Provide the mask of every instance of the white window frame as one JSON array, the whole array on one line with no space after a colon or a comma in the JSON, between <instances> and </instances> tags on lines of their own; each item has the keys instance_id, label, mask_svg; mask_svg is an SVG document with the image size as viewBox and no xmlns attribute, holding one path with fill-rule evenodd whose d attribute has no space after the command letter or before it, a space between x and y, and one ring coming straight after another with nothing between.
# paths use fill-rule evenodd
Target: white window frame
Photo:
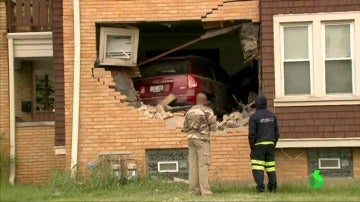
<instances>
[{"instance_id":1,"label":"white window frame","mask_svg":"<svg viewBox=\"0 0 360 202\"><path fill-rule=\"evenodd\" d=\"M340 158L318 158L318 165L319 169L341 169L340 162ZM321 162L324 160L330 160L337 161L338 165L339 166L334 167L330 167L322 166Z\"/></svg>"},{"instance_id":2,"label":"white window frame","mask_svg":"<svg viewBox=\"0 0 360 202\"><path fill-rule=\"evenodd\" d=\"M139 35L139 30L134 28L117 28L101 27L100 30L99 51L99 57L100 65L121 66L136 66L137 64L138 47ZM129 36L131 41L131 54L130 58L112 58L106 57L107 44L107 40L109 35L122 36Z\"/></svg>"},{"instance_id":3,"label":"white window frame","mask_svg":"<svg viewBox=\"0 0 360 202\"><path fill-rule=\"evenodd\" d=\"M158 164L158 172L179 172L179 170L178 161L159 161ZM160 167L161 164L174 164L176 165L176 169L174 170L161 170Z\"/></svg>"},{"instance_id":4,"label":"white window frame","mask_svg":"<svg viewBox=\"0 0 360 202\"><path fill-rule=\"evenodd\" d=\"M306 23L287 23L282 26L281 25L281 30L280 35L281 33L281 38L283 38L283 31L284 27L290 27L303 26L307 26L308 28L308 38L309 42L308 47L308 59L306 60L297 59L295 60L291 59L285 60L284 55L284 43L281 43L281 78L282 78L286 77L284 75L284 62L295 61L309 61L310 69L310 94L312 94L313 90L312 85L313 87L313 82L312 84L313 78L313 73L312 75L313 69L313 61L311 55L312 57L312 34L311 36L312 30L312 24L308 22L304 22ZM284 93L285 95L285 90L284 79L282 81L282 90ZM293 95L288 95L288 97L292 96ZM309 94L304 94L307 95Z\"/></svg>"},{"instance_id":5,"label":"white window frame","mask_svg":"<svg viewBox=\"0 0 360 202\"><path fill-rule=\"evenodd\" d=\"M360 12L356 11L350 12L319 13L309 14L298 14L276 15L273 18L274 24L273 28L274 34L274 60L275 82L275 93L274 106L306 106L329 105L349 105L360 104ZM351 42L352 64L353 90L352 94L325 94L325 56L324 29L326 23L333 23L335 22L343 23L346 22L351 22ZM311 91L310 95L285 95L284 86L283 63L283 49L282 45L283 35L283 26L291 25L291 23L302 24L310 24L309 30L311 37L309 37L309 41L310 67L310 77Z\"/></svg>"},{"instance_id":6,"label":"white window frame","mask_svg":"<svg viewBox=\"0 0 360 202\"><path fill-rule=\"evenodd\" d=\"M349 24L350 26L350 40L351 46L350 46L352 65L352 92L355 92L355 84L356 86L355 80L356 78L354 74L355 74L354 68L355 70L354 60L355 62L354 53L354 22L352 21L328 21L326 22L321 23L322 39L322 48L323 54L322 52L323 58L323 76L323 80L322 78L324 89L324 95L325 93L326 89L325 67L325 63L327 60L326 55L325 51L326 52L325 34L325 29L326 25L340 25Z\"/></svg>"}]
</instances>

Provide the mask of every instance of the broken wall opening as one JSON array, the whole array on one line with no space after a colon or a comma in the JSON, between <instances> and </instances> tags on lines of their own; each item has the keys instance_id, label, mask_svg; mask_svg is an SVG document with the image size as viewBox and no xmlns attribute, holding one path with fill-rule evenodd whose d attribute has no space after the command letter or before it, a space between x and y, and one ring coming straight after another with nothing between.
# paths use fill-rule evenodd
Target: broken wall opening
<instances>
[{"instance_id":1,"label":"broken wall opening","mask_svg":"<svg viewBox=\"0 0 360 202\"><path fill-rule=\"evenodd\" d=\"M229 114L233 111L240 110L246 105L251 104L259 90L260 86L258 77L259 69L258 62L259 58L258 49L258 25L245 21L237 21L214 23L210 26L199 21L179 21L175 22L156 22L120 23L116 24L112 23L107 23L97 24L97 33L100 27L130 27L139 29L139 43L137 53L137 64L140 65L150 59L158 56L167 52L169 53L161 57L195 55L204 57L220 65L227 73L231 78L230 83L233 90L233 95L234 99L233 110ZM119 72L123 74L123 77L133 79L141 76L141 72L134 73L134 69L139 67L127 67L113 66L105 68L112 71L115 79ZM191 43L190 42L195 40L208 32L225 29L234 25L241 25L238 29ZM129 79L124 86L129 86L128 90L133 91L133 82ZM134 101L134 92L128 101ZM100 44L98 38L97 45L98 51ZM95 60L95 66L101 66Z\"/></svg>"}]
</instances>

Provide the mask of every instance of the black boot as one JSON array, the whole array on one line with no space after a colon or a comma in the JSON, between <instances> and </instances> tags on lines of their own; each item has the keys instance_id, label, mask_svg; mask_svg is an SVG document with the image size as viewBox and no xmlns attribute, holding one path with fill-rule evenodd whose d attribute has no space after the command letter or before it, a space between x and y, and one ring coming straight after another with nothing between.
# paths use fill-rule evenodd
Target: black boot
<instances>
[{"instance_id":1,"label":"black boot","mask_svg":"<svg viewBox=\"0 0 360 202\"><path fill-rule=\"evenodd\" d=\"M261 186L256 186L257 192L260 193L264 192L265 191L265 187L260 185Z\"/></svg>"}]
</instances>

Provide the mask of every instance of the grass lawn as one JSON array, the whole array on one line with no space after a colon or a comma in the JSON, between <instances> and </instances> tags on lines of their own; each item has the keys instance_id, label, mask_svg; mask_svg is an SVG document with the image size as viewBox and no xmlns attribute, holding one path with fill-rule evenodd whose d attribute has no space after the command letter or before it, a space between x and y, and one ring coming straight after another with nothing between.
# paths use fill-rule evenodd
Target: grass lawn
<instances>
[{"instance_id":1,"label":"grass lawn","mask_svg":"<svg viewBox=\"0 0 360 202\"><path fill-rule=\"evenodd\" d=\"M95 201L360 201L360 182L355 180L337 181L326 181L323 187L319 189L313 189L307 182L299 183L292 183L280 184L278 188L278 193L274 194L268 193L263 193L259 194L254 191L253 185L215 183L211 185L214 195L205 197L188 194L188 185L180 182L168 182L156 180L141 181L131 182L123 185L99 186L99 184L89 187L82 184L69 184L68 182L58 185L50 184L39 186L21 185L11 186L4 182L1 183L0 192L0 201Z\"/></svg>"}]
</instances>

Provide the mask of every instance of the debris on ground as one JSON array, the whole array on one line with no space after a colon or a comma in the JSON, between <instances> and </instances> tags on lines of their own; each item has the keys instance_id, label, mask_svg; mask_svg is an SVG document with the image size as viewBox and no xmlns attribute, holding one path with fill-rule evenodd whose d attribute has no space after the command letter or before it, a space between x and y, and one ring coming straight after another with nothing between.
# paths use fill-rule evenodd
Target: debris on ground
<instances>
[{"instance_id":1,"label":"debris on ground","mask_svg":"<svg viewBox=\"0 0 360 202\"><path fill-rule=\"evenodd\" d=\"M178 128L182 128L183 126L184 119L186 112L182 106L180 111L176 111L176 110L172 112L167 109L172 109L172 107L164 106L159 104L155 106L149 105L142 105L136 109L142 113L146 116L151 119L159 119L164 120L167 126ZM254 105L254 102L242 107L242 112L238 111L235 111L229 114L223 115L222 120L218 122L218 130L224 130L227 128L232 128L247 127L250 115L256 110L251 107Z\"/></svg>"},{"instance_id":2,"label":"debris on ground","mask_svg":"<svg viewBox=\"0 0 360 202\"><path fill-rule=\"evenodd\" d=\"M189 184L189 180L184 179L176 177L174 177L173 180L173 182L182 182L186 184Z\"/></svg>"}]
</instances>

